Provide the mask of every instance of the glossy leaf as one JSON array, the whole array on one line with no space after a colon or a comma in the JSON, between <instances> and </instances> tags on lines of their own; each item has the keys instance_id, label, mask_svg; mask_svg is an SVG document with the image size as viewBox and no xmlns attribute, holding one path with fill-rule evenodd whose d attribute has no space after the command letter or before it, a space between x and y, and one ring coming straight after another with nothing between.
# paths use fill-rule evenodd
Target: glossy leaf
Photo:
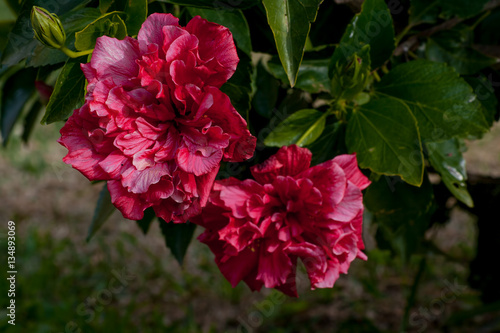
<instances>
[{"instance_id":1,"label":"glossy leaf","mask_svg":"<svg viewBox=\"0 0 500 333\"><path fill-rule=\"evenodd\" d=\"M120 18L120 14L125 15L123 12L114 12L108 13L100 17L75 34L75 48L78 50L89 50L95 48L96 39L104 35L121 39L125 38L127 35L127 29L124 21Z\"/></svg>"},{"instance_id":2,"label":"glossy leaf","mask_svg":"<svg viewBox=\"0 0 500 333\"><path fill-rule=\"evenodd\" d=\"M6 75L10 74L10 76L3 78L6 80L0 83L1 92L0 93L1 100L0 107L0 128L3 144L6 145L12 130L15 124L20 117L24 109L27 102L35 92L35 87L34 83L36 78L37 70L33 68L26 68L19 71L14 71L10 73L6 73Z\"/></svg>"},{"instance_id":3,"label":"glossy leaf","mask_svg":"<svg viewBox=\"0 0 500 333\"><path fill-rule=\"evenodd\" d=\"M474 16L481 12L484 7L489 0L473 0L475 1L467 0L437 0L438 4L442 7L443 11L464 18L466 18Z\"/></svg>"},{"instance_id":4,"label":"glossy leaf","mask_svg":"<svg viewBox=\"0 0 500 333\"><path fill-rule=\"evenodd\" d=\"M315 165L331 159L338 155L347 153L347 149L345 145L346 124L341 122L335 122L326 125L321 135L312 143L306 146L312 153L312 159L311 164Z\"/></svg>"},{"instance_id":5,"label":"glossy leaf","mask_svg":"<svg viewBox=\"0 0 500 333\"><path fill-rule=\"evenodd\" d=\"M397 175L410 184L420 186L422 182L423 172L423 156L419 133L415 119L407 105L402 102L388 98L384 98L376 100L372 100L366 104L356 107L348 121L346 137L346 144L350 153L356 152L360 167L369 169L377 173L387 175Z\"/></svg>"},{"instance_id":6,"label":"glossy leaf","mask_svg":"<svg viewBox=\"0 0 500 333\"><path fill-rule=\"evenodd\" d=\"M315 21L319 5L321 4L322 0L263 0L263 3L266 10L268 22L273 32L280 60L284 68L291 86L295 85L298 72L303 56L307 37L309 33L311 23Z\"/></svg>"},{"instance_id":7,"label":"glossy leaf","mask_svg":"<svg viewBox=\"0 0 500 333\"><path fill-rule=\"evenodd\" d=\"M144 235L146 235L149 229L151 224L156 216L153 208L149 207L144 212L144 216L142 220L136 221L137 224L142 231Z\"/></svg>"},{"instance_id":8,"label":"glossy leaf","mask_svg":"<svg viewBox=\"0 0 500 333\"><path fill-rule=\"evenodd\" d=\"M228 95L232 104L242 117L248 121L248 112L251 106L252 86L252 72L253 68L249 57L244 53L238 50L238 54L240 61L235 72L231 78L221 87L221 91Z\"/></svg>"},{"instance_id":9,"label":"glossy leaf","mask_svg":"<svg viewBox=\"0 0 500 333\"><path fill-rule=\"evenodd\" d=\"M252 48L249 27L245 17L241 10L225 11L191 7L186 8L192 17L198 15L210 21L214 22L229 28L238 47L249 56L251 56Z\"/></svg>"},{"instance_id":10,"label":"glossy leaf","mask_svg":"<svg viewBox=\"0 0 500 333\"><path fill-rule=\"evenodd\" d=\"M391 55L395 47L393 21L386 3L382 0L366 0L363 4L362 11L353 18L344 33L338 46L335 50L330 63L329 74L331 78L334 69L336 65L346 63L354 53L359 53L364 46L370 44L370 56L372 68L380 67Z\"/></svg>"},{"instance_id":11,"label":"glossy leaf","mask_svg":"<svg viewBox=\"0 0 500 333\"><path fill-rule=\"evenodd\" d=\"M312 143L320 136L324 129L325 125L326 114L314 109L306 109L295 112L281 123L268 135L264 141L264 145L278 147L287 145L296 144L300 146L304 146Z\"/></svg>"},{"instance_id":12,"label":"glossy leaf","mask_svg":"<svg viewBox=\"0 0 500 333\"><path fill-rule=\"evenodd\" d=\"M252 105L254 110L260 115L266 118L271 118L273 110L276 106L278 98L279 88L280 84L278 80L273 77L265 68L261 61L259 61L256 67L255 92L252 101Z\"/></svg>"},{"instance_id":13,"label":"glossy leaf","mask_svg":"<svg viewBox=\"0 0 500 333\"><path fill-rule=\"evenodd\" d=\"M92 222L89 228L88 233L86 240L88 242L102 226L108 219L115 210L116 210L111 201L111 197L106 184L105 183L99 195L98 199L92 220Z\"/></svg>"},{"instance_id":14,"label":"glossy leaf","mask_svg":"<svg viewBox=\"0 0 500 333\"><path fill-rule=\"evenodd\" d=\"M441 176L442 180L446 186L454 196L468 206L473 208L473 201L467 189L467 174L465 165L465 161L462 155L463 143L462 145L458 139L453 139L441 142L433 142L426 143L427 151L430 163Z\"/></svg>"},{"instance_id":15,"label":"glossy leaf","mask_svg":"<svg viewBox=\"0 0 500 333\"><path fill-rule=\"evenodd\" d=\"M495 90L492 86L492 82L488 79L482 76L474 77L469 76L464 78L472 88L474 92L477 97L477 100L481 103L484 116L487 121L489 126L492 126L495 119L495 115L497 112L498 101L495 95Z\"/></svg>"},{"instance_id":16,"label":"glossy leaf","mask_svg":"<svg viewBox=\"0 0 500 333\"><path fill-rule=\"evenodd\" d=\"M125 0L125 6L123 10L127 15L126 26L127 24L127 30L130 36L134 36L137 35L143 23L147 17L147 12L148 0Z\"/></svg>"},{"instance_id":17,"label":"glossy leaf","mask_svg":"<svg viewBox=\"0 0 500 333\"><path fill-rule=\"evenodd\" d=\"M311 93L330 92L330 80L328 76L328 69L329 59L320 59L318 60L304 60L300 65L296 81L295 88L301 89ZM271 60L267 65L272 75L277 78L286 83L288 82L288 78L281 64Z\"/></svg>"},{"instance_id":18,"label":"glossy leaf","mask_svg":"<svg viewBox=\"0 0 500 333\"><path fill-rule=\"evenodd\" d=\"M473 74L482 69L496 63L496 59L489 57L477 51L470 46L472 39L472 30L468 27L464 28L444 31L429 38L426 47L426 55L427 59L438 62L444 62L455 68L459 74Z\"/></svg>"},{"instance_id":19,"label":"glossy leaf","mask_svg":"<svg viewBox=\"0 0 500 333\"><path fill-rule=\"evenodd\" d=\"M394 68L375 86L377 95L387 96L407 104L417 119L420 133L423 140L430 141L446 140L456 136L464 138L470 135L479 136L489 130L489 126L483 114L480 103L470 87L456 72L453 68L445 64L422 60L418 60L399 65Z\"/></svg>"},{"instance_id":20,"label":"glossy leaf","mask_svg":"<svg viewBox=\"0 0 500 333\"><path fill-rule=\"evenodd\" d=\"M86 56L82 57L76 58L71 58L67 61L58 77L58 78L46 109L45 115L41 121L42 124L49 124L58 121L62 121L68 118L76 108L78 108L83 104L84 98L85 77L80 68L80 63L86 61Z\"/></svg>"},{"instance_id":21,"label":"glossy leaf","mask_svg":"<svg viewBox=\"0 0 500 333\"><path fill-rule=\"evenodd\" d=\"M196 226L196 224L188 222L184 223L179 223L167 222L159 217L160 228L166 243L166 245L170 250L172 254L181 266L183 264L183 260L194 233Z\"/></svg>"}]
</instances>

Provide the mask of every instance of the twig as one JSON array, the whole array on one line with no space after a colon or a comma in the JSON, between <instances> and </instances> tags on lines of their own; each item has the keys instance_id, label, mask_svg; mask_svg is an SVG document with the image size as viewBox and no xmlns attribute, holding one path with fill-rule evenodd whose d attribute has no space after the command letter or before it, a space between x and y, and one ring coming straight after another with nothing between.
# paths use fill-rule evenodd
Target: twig
<instances>
[{"instance_id":1,"label":"twig","mask_svg":"<svg viewBox=\"0 0 500 333\"><path fill-rule=\"evenodd\" d=\"M420 38L425 37L429 37L434 34L441 31L450 29L457 25L466 19L456 17L451 19L429 29L423 31L417 34L412 36L402 43L398 45L394 52L394 56L398 56L411 50L417 45ZM488 11L500 6L500 0L491 0L484 6L483 11Z\"/></svg>"}]
</instances>

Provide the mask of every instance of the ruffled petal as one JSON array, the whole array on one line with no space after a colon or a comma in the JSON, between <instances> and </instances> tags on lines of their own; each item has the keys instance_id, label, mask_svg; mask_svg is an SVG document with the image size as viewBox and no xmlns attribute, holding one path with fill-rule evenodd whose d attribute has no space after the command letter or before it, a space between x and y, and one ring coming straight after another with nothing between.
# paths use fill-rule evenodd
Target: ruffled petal
<instances>
[{"instance_id":1,"label":"ruffled petal","mask_svg":"<svg viewBox=\"0 0 500 333\"><path fill-rule=\"evenodd\" d=\"M147 45L152 44L156 44L159 46L163 46L164 36L163 31L164 27L172 26L177 27L178 25L178 18L170 14L154 13L148 16L148 17L142 25L137 37L141 44Z\"/></svg>"},{"instance_id":2,"label":"ruffled petal","mask_svg":"<svg viewBox=\"0 0 500 333\"><path fill-rule=\"evenodd\" d=\"M334 158L332 161L340 166L344 171L349 181L355 185L361 190L362 190L369 186L371 182L369 180L359 169L357 161L356 154L349 154L351 155L343 154L345 155L340 155Z\"/></svg>"},{"instance_id":3,"label":"ruffled petal","mask_svg":"<svg viewBox=\"0 0 500 333\"><path fill-rule=\"evenodd\" d=\"M116 84L120 84L124 81L137 76L139 68L136 62L140 54L139 48L137 40L127 37L125 39L121 40L105 36L98 38L92 55L91 66L95 69L97 78L102 79L108 77L112 77Z\"/></svg>"},{"instance_id":4,"label":"ruffled petal","mask_svg":"<svg viewBox=\"0 0 500 333\"><path fill-rule=\"evenodd\" d=\"M219 87L227 81L234 73L239 60L234 42L231 33L228 28L222 26L215 23L209 22L199 16L195 16L186 26L186 30L197 37L199 41L198 53L200 60L206 64L204 65L217 72L208 78L206 84L212 86Z\"/></svg>"},{"instance_id":5,"label":"ruffled petal","mask_svg":"<svg viewBox=\"0 0 500 333\"><path fill-rule=\"evenodd\" d=\"M256 180L262 184L272 183L278 175L294 177L303 171L309 168L312 156L311 152L305 148L301 148L295 145L281 147L277 153L261 164L253 166L251 169L252 174Z\"/></svg>"}]
</instances>

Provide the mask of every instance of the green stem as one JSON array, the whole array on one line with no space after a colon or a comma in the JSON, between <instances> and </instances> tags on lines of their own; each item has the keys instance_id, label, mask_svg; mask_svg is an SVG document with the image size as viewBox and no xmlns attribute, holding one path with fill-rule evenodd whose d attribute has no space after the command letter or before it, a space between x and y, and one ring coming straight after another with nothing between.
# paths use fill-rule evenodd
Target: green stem
<instances>
[{"instance_id":1,"label":"green stem","mask_svg":"<svg viewBox=\"0 0 500 333\"><path fill-rule=\"evenodd\" d=\"M435 6L436 6L436 2L434 2L421 12L419 16L418 16L413 20L417 22L416 24L410 24L407 26L396 36L395 41L395 45L399 45L400 42L409 31L415 26L423 22L418 22L427 12Z\"/></svg>"},{"instance_id":2,"label":"green stem","mask_svg":"<svg viewBox=\"0 0 500 333\"><path fill-rule=\"evenodd\" d=\"M414 59L418 59L419 57L412 51L408 50L407 53L407 54L413 58Z\"/></svg>"},{"instance_id":3,"label":"green stem","mask_svg":"<svg viewBox=\"0 0 500 333\"><path fill-rule=\"evenodd\" d=\"M410 29L414 26L409 24L409 25L404 28L395 38L395 45L399 45L400 42L404 37L410 30Z\"/></svg>"},{"instance_id":4,"label":"green stem","mask_svg":"<svg viewBox=\"0 0 500 333\"><path fill-rule=\"evenodd\" d=\"M71 50L64 46L63 46L58 50L60 50L67 55L72 58L76 58L81 56L91 54L93 51L93 49L77 52Z\"/></svg>"},{"instance_id":5,"label":"green stem","mask_svg":"<svg viewBox=\"0 0 500 333\"><path fill-rule=\"evenodd\" d=\"M380 76L379 75L376 71L373 71L372 74L377 82L380 82L381 80Z\"/></svg>"},{"instance_id":6,"label":"green stem","mask_svg":"<svg viewBox=\"0 0 500 333\"><path fill-rule=\"evenodd\" d=\"M407 304L406 305L402 323L401 322L401 327L400 332L406 332L408 323L410 318L410 311L413 306L415 302L415 299L419 284L423 274L426 267L426 256L424 255L420 261L418 270L415 276L413 284L411 288L410 294L407 300Z\"/></svg>"},{"instance_id":7,"label":"green stem","mask_svg":"<svg viewBox=\"0 0 500 333\"><path fill-rule=\"evenodd\" d=\"M472 32L486 17L488 17L491 13L491 11L488 11L484 13L473 25L469 27Z\"/></svg>"},{"instance_id":8,"label":"green stem","mask_svg":"<svg viewBox=\"0 0 500 333\"><path fill-rule=\"evenodd\" d=\"M329 112L324 112L321 117L317 119L313 125L309 127L307 131L299 138L295 144L298 146L301 146L302 142L308 137L320 121L321 121L325 118L331 113Z\"/></svg>"}]
</instances>

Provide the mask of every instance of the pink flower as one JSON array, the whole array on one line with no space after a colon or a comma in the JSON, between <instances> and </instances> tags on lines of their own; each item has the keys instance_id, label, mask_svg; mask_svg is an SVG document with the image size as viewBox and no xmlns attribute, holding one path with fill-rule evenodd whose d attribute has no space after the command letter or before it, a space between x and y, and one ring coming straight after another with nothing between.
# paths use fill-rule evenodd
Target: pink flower
<instances>
[{"instance_id":1,"label":"pink flower","mask_svg":"<svg viewBox=\"0 0 500 333\"><path fill-rule=\"evenodd\" d=\"M221 161L241 161L252 157L257 140L247 131L246 123L233 107L228 97L218 89L233 75L239 61L231 32L226 28L196 16L184 27L179 26L178 19L169 14L152 14L144 23L136 39L128 38L119 40L105 36L98 38L90 63L81 65L88 82L85 105L75 111L61 130L59 142L69 150L63 160L78 170L90 180L107 180L112 202L128 219L141 220L145 208L152 207L158 216L168 221L182 222L199 211L206 203Z\"/></svg>"},{"instance_id":2,"label":"pink flower","mask_svg":"<svg viewBox=\"0 0 500 333\"><path fill-rule=\"evenodd\" d=\"M359 171L355 155L342 155L310 168L311 156L310 150L293 145L281 149L262 164L254 166L251 170L255 180L248 179L243 181L232 178L216 182L208 204L201 215L192 220L206 228L199 240L209 246L215 255L215 260L222 273L234 287L242 280L253 290L259 290L263 286L277 289L291 296L296 296L296 259L301 259L307 270L312 288L331 288L341 273L346 274L350 264L356 257L366 259L362 237L362 215L363 211L362 192L371 182Z\"/></svg>"}]
</instances>

